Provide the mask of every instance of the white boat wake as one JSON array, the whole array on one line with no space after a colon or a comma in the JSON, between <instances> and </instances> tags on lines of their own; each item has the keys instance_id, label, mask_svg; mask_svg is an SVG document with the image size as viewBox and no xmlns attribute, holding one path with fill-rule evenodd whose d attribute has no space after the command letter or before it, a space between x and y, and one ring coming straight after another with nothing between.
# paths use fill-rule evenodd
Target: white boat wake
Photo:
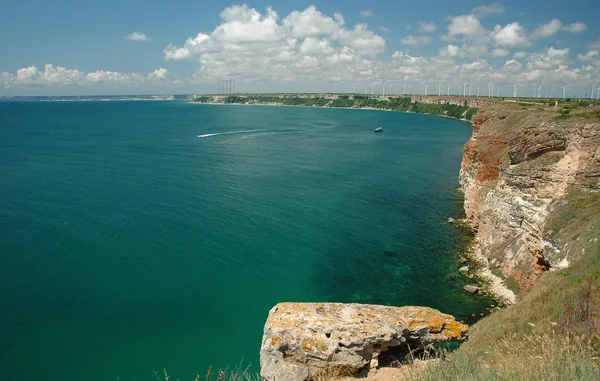
<instances>
[{"instance_id":1,"label":"white boat wake","mask_svg":"<svg viewBox=\"0 0 600 381\"><path fill-rule=\"evenodd\" d=\"M238 134L246 133L265 132L270 130L262 129L260 130L247 130L239 131L227 132L213 133L197 135L198 138L203 138L221 135Z\"/></svg>"}]
</instances>

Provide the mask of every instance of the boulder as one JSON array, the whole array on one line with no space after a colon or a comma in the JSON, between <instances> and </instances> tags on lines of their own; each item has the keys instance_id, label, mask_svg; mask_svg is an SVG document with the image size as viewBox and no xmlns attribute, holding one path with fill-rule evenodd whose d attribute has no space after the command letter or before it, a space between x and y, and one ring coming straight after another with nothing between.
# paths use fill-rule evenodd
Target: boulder
<instances>
[{"instance_id":1,"label":"boulder","mask_svg":"<svg viewBox=\"0 0 600 381\"><path fill-rule=\"evenodd\" d=\"M477 293L479 291L479 287L475 285L466 285L462 288L466 291L470 293Z\"/></svg>"},{"instance_id":2,"label":"boulder","mask_svg":"<svg viewBox=\"0 0 600 381\"><path fill-rule=\"evenodd\" d=\"M469 266L464 266L458 269L459 273L465 276L467 276L469 273Z\"/></svg>"},{"instance_id":3,"label":"boulder","mask_svg":"<svg viewBox=\"0 0 600 381\"><path fill-rule=\"evenodd\" d=\"M261 376L267 381L304 381L332 368L342 373L351 374L363 369L378 367L378 356L391 348L408 351L423 348L441 342L452 340L463 340L469 327L458 322L451 316L427 307L395 307L359 304L321 303L280 303L271 310L265 325L260 354Z\"/></svg>"}]
</instances>

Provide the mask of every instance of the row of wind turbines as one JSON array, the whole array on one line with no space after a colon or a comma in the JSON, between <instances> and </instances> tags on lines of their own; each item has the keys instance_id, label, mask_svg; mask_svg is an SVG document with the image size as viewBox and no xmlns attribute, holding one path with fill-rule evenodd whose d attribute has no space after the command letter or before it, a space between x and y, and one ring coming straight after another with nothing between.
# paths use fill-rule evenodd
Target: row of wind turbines
<instances>
[{"instance_id":1,"label":"row of wind turbines","mask_svg":"<svg viewBox=\"0 0 600 381\"><path fill-rule=\"evenodd\" d=\"M500 86L495 86L493 82L489 82L487 95L480 95L480 86L476 83L476 93L472 92L474 84L466 82L459 88L458 96L467 97L477 96L475 97L485 96L491 98L496 97L500 97ZM386 81L382 82L378 81L371 84L371 95L375 95L375 86L381 83L382 87L381 95L386 96L386 87L388 95L398 95L398 89L395 84L390 81ZM438 96L450 96L450 92L451 84L446 84L445 90L443 85L445 81L438 81ZM543 97L542 92L543 84L533 86L532 93L532 98L548 98L548 90ZM595 90L597 94L595 99L600 100L600 86L592 85L592 90L589 98L593 100ZM403 84L402 95L410 95L410 84ZM515 98L519 97L519 85L514 83L512 97ZM435 93L429 94L429 84L425 84L423 96L435 95ZM566 99L567 84L563 88L562 98ZM353 93L357 93L357 84L353 85ZM365 88L363 93L367 94L367 89ZM524 91L520 96L525 97ZM360 90L360 85L358 88Z\"/></svg>"}]
</instances>

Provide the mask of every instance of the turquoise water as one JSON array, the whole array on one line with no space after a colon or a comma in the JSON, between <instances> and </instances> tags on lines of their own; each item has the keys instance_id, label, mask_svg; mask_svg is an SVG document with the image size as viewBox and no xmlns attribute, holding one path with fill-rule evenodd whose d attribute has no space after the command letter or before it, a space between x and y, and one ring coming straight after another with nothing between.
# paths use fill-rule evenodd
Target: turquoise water
<instances>
[{"instance_id":1,"label":"turquoise water","mask_svg":"<svg viewBox=\"0 0 600 381\"><path fill-rule=\"evenodd\" d=\"M280 107L195 105L182 102L4 102L0 104L0 363L2 379L119 380L155 380L153 371L166 368L172 379L192 380L197 372L204 374L209 365L257 364L263 325L270 308L279 301L328 301L428 305L463 318L482 311L485 301L463 294L461 280L451 280L464 239L445 219L461 214L461 200L456 190L463 145L470 136L470 125L459 121L419 115L369 111ZM379 135L372 132L378 125L386 130Z\"/></svg>"}]
</instances>

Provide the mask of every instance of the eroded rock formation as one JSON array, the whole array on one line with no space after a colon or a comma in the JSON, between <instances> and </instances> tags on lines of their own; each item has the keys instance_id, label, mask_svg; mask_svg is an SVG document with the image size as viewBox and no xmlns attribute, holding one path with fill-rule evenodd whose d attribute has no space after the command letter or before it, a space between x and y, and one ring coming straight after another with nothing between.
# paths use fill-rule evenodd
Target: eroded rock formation
<instances>
[{"instance_id":1,"label":"eroded rock formation","mask_svg":"<svg viewBox=\"0 0 600 381\"><path fill-rule=\"evenodd\" d=\"M538 275L549 269L566 266L581 253L567 251L549 239L544 228L550 212L571 190L600 191L600 124L578 118L567 120L556 120L556 112L496 108L480 112L474 120L472 137L465 147L460 177L460 181L465 194L465 209L467 218L476 232L475 255L485 261L488 267L496 267L507 277L512 277L517 281L521 290L527 290L536 284Z\"/></svg>"},{"instance_id":2,"label":"eroded rock formation","mask_svg":"<svg viewBox=\"0 0 600 381\"><path fill-rule=\"evenodd\" d=\"M356 304L322 303L280 303L271 310L265 326L260 355L261 376L270 381L303 381L317 376L323 371L333 368L344 373L353 373L365 368L378 367L379 355L393 348L397 350L419 349L444 341L464 339L468 329L466 325L457 322L453 317L427 307L396 307Z\"/></svg>"}]
</instances>

